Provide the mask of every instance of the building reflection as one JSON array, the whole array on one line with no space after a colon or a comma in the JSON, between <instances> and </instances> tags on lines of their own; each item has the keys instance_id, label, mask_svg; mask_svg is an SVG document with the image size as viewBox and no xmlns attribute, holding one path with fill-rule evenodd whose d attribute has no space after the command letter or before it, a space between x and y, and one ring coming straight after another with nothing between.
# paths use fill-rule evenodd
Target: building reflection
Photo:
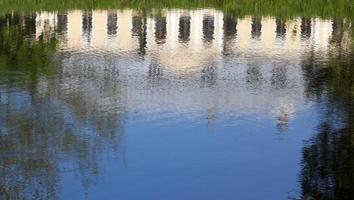
<instances>
[{"instance_id":1,"label":"building reflection","mask_svg":"<svg viewBox=\"0 0 354 200\"><path fill-rule=\"evenodd\" d=\"M302 67L288 67L297 66L301 59L301 55L314 50L320 52L322 56L328 56L330 50L329 46L331 41L344 40L337 33L342 32L340 23L333 21L310 18L295 18L288 20L271 17L254 17L246 16L238 19L226 16L221 12L208 9L202 9L197 11L177 10L164 10L154 15L149 15L143 11L137 12L132 10L116 11L72 11L58 14L44 13L38 14L36 18L36 36L41 35L50 29L43 29L44 20L48 27L62 27L57 30L66 30L64 39L58 42L62 49L80 52L86 48L99 50L101 52L111 52L115 53L124 52L136 53L141 55L142 61L150 78L159 79L171 73L197 75L202 83L210 86L215 84L217 79L228 75L217 72L224 66L235 65L235 61L231 60L233 55L239 55L239 64L247 67L235 70L233 79L244 80L242 85L258 94L267 87L269 95L279 90L288 90L292 88L298 88L293 94L302 94L302 88L293 86L301 83ZM271 112L278 113L276 118L283 119L291 119L290 112L281 116L278 111ZM118 60L113 60L112 66L119 67ZM96 62L88 56L86 62ZM284 110L280 104L276 110ZM126 58L122 57L119 62L125 62ZM217 60L221 58L225 59L222 63ZM253 108L257 104L264 104L260 102L254 103ZM85 42L89 37L92 42ZM297 101L289 100L290 104ZM269 62L270 57L275 62ZM289 96L288 99L298 99Z\"/></svg>"},{"instance_id":2,"label":"building reflection","mask_svg":"<svg viewBox=\"0 0 354 200\"><path fill-rule=\"evenodd\" d=\"M37 37L44 32L48 32L50 27L55 27L58 31L65 32L66 39L61 41L61 45L64 45L74 50L79 49L88 45L92 48L98 48L102 50L118 49L125 51L132 51L138 49L143 56L146 50L153 50L155 43L174 49L171 53L177 52L177 48L183 52L183 48L193 49L195 51L205 51L203 44L206 42L210 44L210 51L214 56L223 53L227 47L229 53L236 52L236 49L241 49L244 53L254 48L253 38L260 40L261 48L276 48L277 43L281 42L281 45L288 51L296 52L302 50L300 45L310 38L317 43L324 44L315 46L326 51L328 44L328 39L332 38L333 30L339 27L338 23L322 20L310 18L295 18L291 20L286 20L278 18L266 17L243 17L239 19L235 19L231 17L225 16L220 12L212 10L184 11L184 10L164 11L154 17L144 13L140 13L129 10L125 11L72 11L58 14L45 12L38 14L35 20ZM211 56L209 54L205 54L204 60ZM186 43L187 45L179 46L178 43ZM275 51L267 51L266 55ZM43 30L47 25L47 31ZM234 39L235 44L231 45ZM88 43L84 41L93 41Z\"/></svg>"}]
</instances>

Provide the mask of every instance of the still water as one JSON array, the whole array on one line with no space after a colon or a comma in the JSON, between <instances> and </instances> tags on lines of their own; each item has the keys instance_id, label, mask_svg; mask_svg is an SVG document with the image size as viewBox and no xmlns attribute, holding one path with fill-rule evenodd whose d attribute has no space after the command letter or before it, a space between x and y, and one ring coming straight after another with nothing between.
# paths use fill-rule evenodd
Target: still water
<instances>
[{"instance_id":1,"label":"still water","mask_svg":"<svg viewBox=\"0 0 354 200\"><path fill-rule=\"evenodd\" d=\"M281 18L269 16L254 16L232 17L213 9L182 10L172 9L149 13L127 9L123 10L107 10L52 12L40 12L28 14L13 13L0 16L0 199L236 199L352 199L354 195L354 37L352 21L347 19L303 17Z\"/></svg>"}]
</instances>

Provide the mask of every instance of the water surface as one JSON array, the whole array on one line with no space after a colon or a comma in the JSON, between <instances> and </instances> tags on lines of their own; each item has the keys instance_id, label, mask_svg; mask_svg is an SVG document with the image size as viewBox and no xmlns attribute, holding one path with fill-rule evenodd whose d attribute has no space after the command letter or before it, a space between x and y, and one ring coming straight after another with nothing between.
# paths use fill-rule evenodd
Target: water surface
<instances>
[{"instance_id":1,"label":"water surface","mask_svg":"<svg viewBox=\"0 0 354 200\"><path fill-rule=\"evenodd\" d=\"M345 18L251 16L234 17L214 9L167 9L147 13L140 10L125 9L121 10L78 10L7 14L0 17L0 198L9 199L239 199L351 199L354 194L354 147L353 132L354 74L353 61L354 37L352 20Z\"/></svg>"}]
</instances>

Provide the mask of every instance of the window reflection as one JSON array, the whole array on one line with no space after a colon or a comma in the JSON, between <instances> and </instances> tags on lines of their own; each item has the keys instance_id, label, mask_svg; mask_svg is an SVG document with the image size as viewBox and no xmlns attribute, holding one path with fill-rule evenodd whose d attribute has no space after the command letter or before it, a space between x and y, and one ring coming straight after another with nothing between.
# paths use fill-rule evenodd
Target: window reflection
<instances>
[{"instance_id":1,"label":"window reflection","mask_svg":"<svg viewBox=\"0 0 354 200\"><path fill-rule=\"evenodd\" d=\"M108 13L107 20L107 34L111 36L117 34L117 22L118 16L117 18L117 13L110 13L112 12Z\"/></svg>"},{"instance_id":2,"label":"window reflection","mask_svg":"<svg viewBox=\"0 0 354 200\"><path fill-rule=\"evenodd\" d=\"M166 26L166 17L158 16L160 17L156 17L155 26L155 40L157 44L162 44L166 42L167 29Z\"/></svg>"},{"instance_id":3,"label":"window reflection","mask_svg":"<svg viewBox=\"0 0 354 200\"><path fill-rule=\"evenodd\" d=\"M191 21L191 17L189 16L181 16L179 20L179 41L182 42L188 42L190 38Z\"/></svg>"},{"instance_id":4,"label":"window reflection","mask_svg":"<svg viewBox=\"0 0 354 200\"><path fill-rule=\"evenodd\" d=\"M285 20L283 20L279 18L277 18L276 21L276 37L279 38L284 38L286 33L286 25Z\"/></svg>"},{"instance_id":5,"label":"window reflection","mask_svg":"<svg viewBox=\"0 0 354 200\"><path fill-rule=\"evenodd\" d=\"M203 23L202 21L203 27L203 35L204 41L209 42L211 42L214 38L214 18L213 16L205 15L203 18Z\"/></svg>"},{"instance_id":6,"label":"window reflection","mask_svg":"<svg viewBox=\"0 0 354 200\"><path fill-rule=\"evenodd\" d=\"M251 34L252 38L259 38L261 35L261 31L262 27L261 18L259 17L252 17L252 23Z\"/></svg>"},{"instance_id":7,"label":"window reflection","mask_svg":"<svg viewBox=\"0 0 354 200\"><path fill-rule=\"evenodd\" d=\"M311 18L303 17L301 20L301 28L300 26L301 32L301 37L305 39L309 38L311 35Z\"/></svg>"},{"instance_id":8,"label":"window reflection","mask_svg":"<svg viewBox=\"0 0 354 200\"><path fill-rule=\"evenodd\" d=\"M82 28L84 37L86 37L87 41L90 42L92 33L92 11L84 11L82 14Z\"/></svg>"}]
</instances>

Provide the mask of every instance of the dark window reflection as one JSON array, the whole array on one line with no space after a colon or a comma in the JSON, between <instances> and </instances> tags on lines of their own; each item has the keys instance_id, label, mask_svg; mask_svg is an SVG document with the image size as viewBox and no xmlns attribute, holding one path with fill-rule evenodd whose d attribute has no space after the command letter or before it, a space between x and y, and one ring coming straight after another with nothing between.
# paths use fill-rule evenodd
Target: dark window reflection
<instances>
[{"instance_id":1,"label":"dark window reflection","mask_svg":"<svg viewBox=\"0 0 354 200\"><path fill-rule=\"evenodd\" d=\"M284 38L286 33L286 25L285 20L284 20L277 18L276 21L276 37L279 38Z\"/></svg>"},{"instance_id":2,"label":"dark window reflection","mask_svg":"<svg viewBox=\"0 0 354 200\"><path fill-rule=\"evenodd\" d=\"M285 88L287 85L287 72L286 67L280 66L275 66L272 70L271 84L274 88L279 89Z\"/></svg>"},{"instance_id":3,"label":"dark window reflection","mask_svg":"<svg viewBox=\"0 0 354 200\"><path fill-rule=\"evenodd\" d=\"M304 38L309 38L311 35L311 18L308 18L304 17L303 19L302 17L301 24L301 37Z\"/></svg>"},{"instance_id":4,"label":"dark window reflection","mask_svg":"<svg viewBox=\"0 0 354 200\"><path fill-rule=\"evenodd\" d=\"M223 54L226 55L230 54L232 52L231 49L234 44L232 40L237 37L236 36L237 28L236 30L237 22L237 21L231 17L224 17L223 22L224 37L223 42L223 46L224 46L223 50Z\"/></svg>"},{"instance_id":5,"label":"dark window reflection","mask_svg":"<svg viewBox=\"0 0 354 200\"><path fill-rule=\"evenodd\" d=\"M204 16L203 20L202 24L203 22L203 33L204 39L205 41L210 42L215 38L213 37L214 31L214 17L212 16Z\"/></svg>"},{"instance_id":6,"label":"dark window reflection","mask_svg":"<svg viewBox=\"0 0 354 200\"><path fill-rule=\"evenodd\" d=\"M82 27L84 36L86 37L88 41L90 41L92 32L92 12L90 11L85 11L84 13L83 11L82 18Z\"/></svg>"},{"instance_id":7,"label":"dark window reflection","mask_svg":"<svg viewBox=\"0 0 354 200\"><path fill-rule=\"evenodd\" d=\"M202 71L202 75L201 77L202 83L207 84L205 85L209 87L215 85L217 78L217 72L216 68L215 63L211 63L211 65L208 65L204 67Z\"/></svg>"},{"instance_id":8,"label":"dark window reflection","mask_svg":"<svg viewBox=\"0 0 354 200\"><path fill-rule=\"evenodd\" d=\"M247 84L252 88L250 89L256 89L260 87L258 86L261 86L264 79L261 71L259 67L257 66L250 66L247 70L246 80Z\"/></svg>"},{"instance_id":9,"label":"dark window reflection","mask_svg":"<svg viewBox=\"0 0 354 200\"><path fill-rule=\"evenodd\" d=\"M261 35L262 24L261 23L261 18L257 17L252 17L252 27L251 32L252 38L259 38Z\"/></svg>"},{"instance_id":10,"label":"dark window reflection","mask_svg":"<svg viewBox=\"0 0 354 200\"><path fill-rule=\"evenodd\" d=\"M179 20L179 38L180 42L188 42L189 40L190 35L191 21L191 17L189 16L181 16Z\"/></svg>"},{"instance_id":11,"label":"dark window reflection","mask_svg":"<svg viewBox=\"0 0 354 200\"><path fill-rule=\"evenodd\" d=\"M156 18L155 27L155 39L156 43L161 44L165 43L166 41L167 30L166 26L167 22L166 21L166 17L161 17L161 16Z\"/></svg>"},{"instance_id":12,"label":"dark window reflection","mask_svg":"<svg viewBox=\"0 0 354 200\"><path fill-rule=\"evenodd\" d=\"M132 29L131 31L133 36L139 36L139 34L142 24L141 17L137 16L133 16L132 21Z\"/></svg>"},{"instance_id":13,"label":"dark window reflection","mask_svg":"<svg viewBox=\"0 0 354 200\"><path fill-rule=\"evenodd\" d=\"M156 61L152 61L150 65L149 64L149 68L148 75L151 81L157 81L162 77L163 73L161 66Z\"/></svg>"},{"instance_id":14,"label":"dark window reflection","mask_svg":"<svg viewBox=\"0 0 354 200\"><path fill-rule=\"evenodd\" d=\"M334 19L332 25L332 33L331 44L339 45L342 39L343 33L342 29L343 27L343 21L338 19Z\"/></svg>"},{"instance_id":15,"label":"dark window reflection","mask_svg":"<svg viewBox=\"0 0 354 200\"><path fill-rule=\"evenodd\" d=\"M59 13L57 16L57 29L59 33L63 33L67 31L67 26L68 20L67 13Z\"/></svg>"},{"instance_id":16,"label":"dark window reflection","mask_svg":"<svg viewBox=\"0 0 354 200\"><path fill-rule=\"evenodd\" d=\"M117 13L109 13L107 19L107 34L110 35L116 35L117 33L117 22L118 16L117 18Z\"/></svg>"},{"instance_id":17,"label":"dark window reflection","mask_svg":"<svg viewBox=\"0 0 354 200\"><path fill-rule=\"evenodd\" d=\"M237 29L236 31L237 21L231 17L224 17L223 22L224 22L223 27L224 31L224 35L227 37L235 37L236 35Z\"/></svg>"},{"instance_id":18,"label":"dark window reflection","mask_svg":"<svg viewBox=\"0 0 354 200\"><path fill-rule=\"evenodd\" d=\"M10 26L14 26L20 24L20 15L16 14L12 15L13 14L6 14L4 18L5 18L6 22L6 24L5 23L2 25L7 25L8 24Z\"/></svg>"},{"instance_id":19,"label":"dark window reflection","mask_svg":"<svg viewBox=\"0 0 354 200\"><path fill-rule=\"evenodd\" d=\"M146 26L146 17L144 16L134 16L132 22L132 35L138 37L139 43L139 52L141 55L145 55L147 40L146 42L147 37Z\"/></svg>"},{"instance_id":20,"label":"dark window reflection","mask_svg":"<svg viewBox=\"0 0 354 200\"><path fill-rule=\"evenodd\" d=\"M34 36L36 31L36 15L34 14L30 15L29 15L25 17L24 18L24 31L27 37Z\"/></svg>"}]
</instances>

